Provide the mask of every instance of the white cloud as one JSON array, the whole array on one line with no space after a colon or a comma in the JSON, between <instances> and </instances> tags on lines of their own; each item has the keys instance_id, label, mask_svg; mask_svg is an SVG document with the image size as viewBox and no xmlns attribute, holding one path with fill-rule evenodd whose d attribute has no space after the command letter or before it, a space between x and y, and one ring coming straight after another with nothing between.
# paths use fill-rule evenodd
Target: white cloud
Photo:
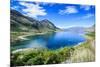
<instances>
[{"instance_id":1,"label":"white cloud","mask_svg":"<svg viewBox=\"0 0 100 67\"><path fill-rule=\"evenodd\" d=\"M87 5L81 5L80 8L86 10L87 11L91 9L91 6Z\"/></svg>"},{"instance_id":2,"label":"white cloud","mask_svg":"<svg viewBox=\"0 0 100 67\"><path fill-rule=\"evenodd\" d=\"M80 17L83 19L87 19L92 17L96 15L90 13L88 14L84 15L86 16Z\"/></svg>"},{"instance_id":3,"label":"white cloud","mask_svg":"<svg viewBox=\"0 0 100 67\"><path fill-rule=\"evenodd\" d=\"M13 9L15 10L19 8L18 6L14 6L10 8Z\"/></svg>"},{"instance_id":4,"label":"white cloud","mask_svg":"<svg viewBox=\"0 0 100 67\"><path fill-rule=\"evenodd\" d=\"M44 5L45 6L47 5L52 6L56 4L57 3L53 3L45 2L34 2L40 5Z\"/></svg>"},{"instance_id":5,"label":"white cloud","mask_svg":"<svg viewBox=\"0 0 100 67\"><path fill-rule=\"evenodd\" d=\"M66 14L71 14L78 13L78 11L75 6L67 6L64 10L60 10L59 13L59 14L63 14L61 15Z\"/></svg>"},{"instance_id":6,"label":"white cloud","mask_svg":"<svg viewBox=\"0 0 100 67\"><path fill-rule=\"evenodd\" d=\"M28 15L28 16L37 18L37 16L45 16L47 14L45 9L38 4L29 3L25 2L20 2L20 5L25 6L23 7L27 7L22 9L22 11L26 14L24 15Z\"/></svg>"}]
</instances>

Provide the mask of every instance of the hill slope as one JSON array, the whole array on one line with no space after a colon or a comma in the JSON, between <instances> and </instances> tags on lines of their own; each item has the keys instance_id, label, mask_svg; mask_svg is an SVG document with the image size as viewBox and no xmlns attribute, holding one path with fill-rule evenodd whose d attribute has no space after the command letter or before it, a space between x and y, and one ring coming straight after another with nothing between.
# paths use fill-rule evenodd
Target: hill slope
<instances>
[{"instance_id":1,"label":"hill slope","mask_svg":"<svg viewBox=\"0 0 100 67\"><path fill-rule=\"evenodd\" d=\"M59 28L58 28L50 21L46 19L40 21L30 17L26 16L15 10L11 10L10 14L10 18L11 32L11 42L13 42L17 41L21 39L24 39L23 36L26 37L24 36L35 35L39 33L44 33L53 32L57 30L59 30ZM20 36L22 37L19 37Z\"/></svg>"},{"instance_id":2,"label":"hill slope","mask_svg":"<svg viewBox=\"0 0 100 67\"><path fill-rule=\"evenodd\" d=\"M31 31L38 32L51 31L55 31L57 28L53 23L46 19L41 21L39 21L33 18L31 18L27 16L22 15L21 13L15 10L11 10L11 31Z\"/></svg>"}]
</instances>

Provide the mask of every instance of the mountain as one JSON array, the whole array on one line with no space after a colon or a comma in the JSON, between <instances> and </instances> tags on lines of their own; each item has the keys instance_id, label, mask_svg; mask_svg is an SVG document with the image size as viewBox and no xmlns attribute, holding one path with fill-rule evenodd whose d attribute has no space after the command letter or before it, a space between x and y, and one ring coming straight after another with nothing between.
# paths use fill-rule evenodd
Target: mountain
<instances>
[{"instance_id":1,"label":"mountain","mask_svg":"<svg viewBox=\"0 0 100 67\"><path fill-rule=\"evenodd\" d=\"M92 27L71 27L63 30L65 31L69 31L75 33L80 33L78 34L83 33L94 32L95 30L95 25L90 26Z\"/></svg>"},{"instance_id":2,"label":"mountain","mask_svg":"<svg viewBox=\"0 0 100 67\"><path fill-rule=\"evenodd\" d=\"M11 22L10 20L11 26L11 31L25 31L28 32L26 31L40 32L54 31L56 31L58 29L52 22L46 19L40 21L30 17L26 16L15 10L11 10L10 15Z\"/></svg>"},{"instance_id":3,"label":"mountain","mask_svg":"<svg viewBox=\"0 0 100 67\"><path fill-rule=\"evenodd\" d=\"M87 32L95 32L95 25L92 25L92 26L86 29Z\"/></svg>"},{"instance_id":4,"label":"mountain","mask_svg":"<svg viewBox=\"0 0 100 67\"><path fill-rule=\"evenodd\" d=\"M65 31L69 31L75 33L85 33L85 28L83 27L72 27L65 29Z\"/></svg>"}]
</instances>

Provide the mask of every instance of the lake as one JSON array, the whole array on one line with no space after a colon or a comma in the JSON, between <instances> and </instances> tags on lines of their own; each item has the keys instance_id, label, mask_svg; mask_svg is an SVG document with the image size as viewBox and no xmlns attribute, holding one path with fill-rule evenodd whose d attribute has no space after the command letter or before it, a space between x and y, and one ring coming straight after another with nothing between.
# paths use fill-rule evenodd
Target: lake
<instances>
[{"instance_id":1,"label":"lake","mask_svg":"<svg viewBox=\"0 0 100 67\"><path fill-rule=\"evenodd\" d=\"M28 48L45 48L52 49L56 49L67 46L68 47L72 47L78 45L80 43L85 41L85 38L81 35L76 33L70 32L56 32L54 33L50 33L42 35L39 35L27 37L29 40L28 40L21 42L16 43L13 47L12 45L11 48L17 49Z\"/></svg>"}]
</instances>

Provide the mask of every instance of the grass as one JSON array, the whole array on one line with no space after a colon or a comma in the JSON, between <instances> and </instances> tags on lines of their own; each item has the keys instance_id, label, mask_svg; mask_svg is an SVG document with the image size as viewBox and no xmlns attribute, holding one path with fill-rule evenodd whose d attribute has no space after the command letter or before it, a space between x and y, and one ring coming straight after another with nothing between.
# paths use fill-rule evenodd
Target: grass
<instances>
[{"instance_id":1,"label":"grass","mask_svg":"<svg viewBox=\"0 0 100 67\"><path fill-rule=\"evenodd\" d=\"M10 41L11 39L11 45L15 44L13 43L21 42L25 40L29 40L26 38L29 36L41 35L48 34L48 35L54 32L42 32L44 33L36 32L27 32L23 31L25 32L13 32L9 33L11 34L10 38L11 37Z\"/></svg>"},{"instance_id":2,"label":"grass","mask_svg":"<svg viewBox=\"0 0 100 67\"><path fill-rule=\"evenodd\" d=\"M93 32L91 33L89 33L85 35L86 39L87 39L86 42L82 43L81 44L81 45L74 47L70 48L72 47L67 48L69 47L65 47L54 50L44 49L40 48L42 49L33 49L33 48L26 50L24 50L16 52L11 52L11 65L13 66L17 66L32 65L36 65L51 64L66 63L67 63L71 62L69 63L75 62L73 63L80 62L90 62L95 61L95 47L93 45L95 44L93 44L95 36L95 33Z\"/></svg>"},{"instance_id":3,"label":"grass","mask_svg":"<svg viewBox=\"0 0 100 67\"><path fill-rule=\"evenodd\" d=\"M92 48L90 43L88 42L86 42L77 47L75 47L75 50L72 57L71 56L71 61L75 63L78 62L91 62L95 61L95 53L94 48Z\"/></svg>"},{"instance_id":4,"label":"grass","mask_svg":"<svg viewBox=\"0 0 100 67\"><path fill-rule=\"evenodd\" d=\"M88 33L86 34L94 39L95 39L95 32L90 32L92 33Z\"/></svg>"},{"instance_id":5,"label":"grass","mask_svg":"<svg viewBox=\"0 0 100 67\"><path fill-rule=\"evenodd\" d=\"M72 57L71 56L71 61L76 63L77 62L91 62L95 61L95 42L94 44L95 40L94 41L95 37L95 34L96 33L92 32L85 35L85 36L87 40L87 41L78 46L74 48L75 50Z\"/></svg>"},{"instance_id":6,"label":"grass","mask_svg":"<svg viewBox=\"0 0 100 67\"><path fill-rule=\"evenodd\" d=\"M19 41L20 41L18 37L24 35L28 34L26 33L28 32L13 32L9 33L11 34L10 38L11 36L11 43L13 43Z\"/></svg>"}]
</instances>

